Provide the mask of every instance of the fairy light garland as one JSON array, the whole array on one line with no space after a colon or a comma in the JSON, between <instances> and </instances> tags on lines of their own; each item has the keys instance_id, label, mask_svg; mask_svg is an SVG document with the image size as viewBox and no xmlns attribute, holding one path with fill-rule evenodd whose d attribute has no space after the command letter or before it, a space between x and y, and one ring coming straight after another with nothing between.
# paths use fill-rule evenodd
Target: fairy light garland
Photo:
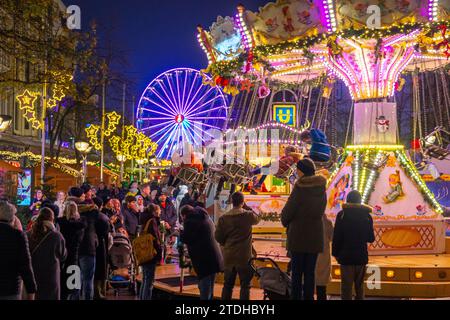
<instances>
[{"instance_id":1,"label":"fairy light garland","mask_svg":"<svg viewBox=\"0 0 450 320\"><path fill-rule=\"evenodd\" d=\"M428 12L429 20L432 21L437 21L438 19L438 6L439 0L429 0L428 7Z\"/></svg>"},{"instance_id":2,"label":"fairy light garland","mask_svg":"<svg viewBox=\"0 0 450 320\"><path fill-rule=\"evenodd\" d=\"M431 21L426 23L420 22L412 22L399 25L393 25L389 27L380 29L372 29L366 28L356 29L352 27L342 30L329 33L324 33L292 41L286 41L271 45L262 45L256 46L251 50L254 57L255 63L266 63L265 59L272 56L281 56L288 53L294 52L303 52L319 44L324 42L331 37L346 39L356 38L365 39L379 39L401 34L407 35L420 29L424 35L429 36L440 31L441 26L446 26L450 29L450 21ZM214 76L218 75L226 77L231 77L235 74L239 74L242 70L244 64L248 57L248 51L240 54L237 58L232 60L215 62L210 65L210 71Z\"/></svg>"},{"instance_id":3,"label":"fairy light garland","mask_svg":"<svg viewBox=\"0 0 450 320\"><path fill-rule=\"evenodd\" d=\"M420 189L423 194L425 195L425 199L433 206L438 214L443 214L443 209L439 202L436 199L433 193L428 187L415 166L408 158L403 150L396 151L396 155L400 162L400 163L404 169L413 180Z\"/></svg>"}]
</instances>

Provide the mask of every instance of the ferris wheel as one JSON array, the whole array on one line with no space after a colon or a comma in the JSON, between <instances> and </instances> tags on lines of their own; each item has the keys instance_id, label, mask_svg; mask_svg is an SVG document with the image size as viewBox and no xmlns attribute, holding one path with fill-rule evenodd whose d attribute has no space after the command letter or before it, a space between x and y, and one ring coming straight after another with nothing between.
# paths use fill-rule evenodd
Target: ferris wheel
<instances>
[{"instance_id":1,"label":"ferris wheel","mask_svg":"<svg viewBox=\"0 0 450 320\"><path fill-rule=\"evenodd\" d=\"M209 131L214 130L223 131L227 118L227 100L220 88L207 85L204 81L213 81L207 75L201 74L198 70L187 68L178 68L164 72L153 80L147 87L142 95L137 108L137 126L139 130L150 137L159 146L155 156L160 159L169 159L187 143L191 145L205 142L214 138Z\"/></svg>"}]
</instances>

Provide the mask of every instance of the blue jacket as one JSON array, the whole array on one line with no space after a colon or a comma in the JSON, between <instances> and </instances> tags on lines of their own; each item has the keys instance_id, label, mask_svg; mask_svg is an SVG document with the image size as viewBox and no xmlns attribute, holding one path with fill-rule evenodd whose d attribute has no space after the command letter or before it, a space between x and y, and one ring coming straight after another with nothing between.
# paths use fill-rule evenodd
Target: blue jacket
<instances>
[{"instance_id":1,"label":"blue jacket","mask_svg":"<svg viewBox=\"0 0 450 320\"><path fill-rule=\"evenodd\" d=\"M321 130L317 129L312 129L310 132L312 142L310 152L310 158L314 161L322 162L326 162L330 160L331 148L329 144L326 136Z\"/></svg>"}]
</instances>

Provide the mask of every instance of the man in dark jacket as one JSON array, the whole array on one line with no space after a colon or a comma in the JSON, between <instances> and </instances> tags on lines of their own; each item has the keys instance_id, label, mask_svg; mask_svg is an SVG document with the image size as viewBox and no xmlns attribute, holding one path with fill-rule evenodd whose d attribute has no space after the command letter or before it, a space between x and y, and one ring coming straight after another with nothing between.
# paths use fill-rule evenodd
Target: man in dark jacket
<instances>
[{"instance_id":1,"label":"man in dark jacket","mask_svg":"<svg viewBox=\"0 0 450 320\"><path fill-rule=\"evenodd\" d=\"M27 237L20 231L15 229L11 226L15 213L15 208L10 204L2 200L0 203L0 290L0 300L20 300L21 280L23 280L29 300L34 300L36 289L36 284L31 262L30 254Z\"/></svg>"},{"instance_id":2,"label":"man in dark jacket","mask_svg":"<svg viewBox=\"0 0 450 320\"><path fill-rule=\"evenodd\" d=\"M97 190L96 196L102 200L105 205L107 201L110 197L111 199L111 191L105 186L104 182L100 182L100 183Z\"/></svg>"},{"instance_id":3,"label":"man in dark jacket","mask_svg":"<svg viewBox=\"0 0 450 320\"><path fill-rule=\"evenodd\" d=\"M79 261L82 279L82 284L81 293L84 300L92 300L94 292L94 280L96 256L96 252L98 245L98 239L96 231L96 224L99 216L99 212L97 208L94 204L88 204L81 202L82 198L71 197L67 198L74 201L77 203L79 212L81 219L85 224L86 226L80 246L79 251ZM80 193L76 190L72 190L75 192L71 192L76 196Z\"/></svg>"},{"instance_id":4,"label":"man in dark jacket","mask_svg":"<svg viewBox=\"0 0 450 320\"><path fill-rule=\"evenodd\" d=\"M315 166L312 160L306 158L297 162L297 169L299 178L285 206L282 211L281 218L283 226L287 228L287 248L291 255L292 271L292 300L314 300L315 276L315 271L318 254L322 252L324 248L322 219L326 206L326 186L327 182L325 178L315 174Z\"/></svg>"},{"instance_id":5,"label":"man in dark jacket","mask_svg":"<svg viewBox=\"0 0 450 320\"><path fill-rule=\"evenodd\" d=\"M129 195L131 196L126 196L125 201L125 207L123 213L125 227L131 241L133 241L136 237L138 232L139 220L139 214L137 206L137 201L136 197Z\"/></svg>"},{"instance_id":6,"label":"man in dark jacket","mask_svg":"<svg viewBox=\"0 0 450 320\"><path fill-rule=\"evenodd\" d=\"M223 248L224 262L224 285L222 293L222 300L231 300L233 289L237 274L239 277L241 290L240 295L240 300L249 300L250 296L250 287L253 276L253 272L248 263L253 256L252 245L252 226L258 224L260 220L259 216L249 207L245 203L243 194L239 192L235 192L231 197L233 208L219 219L215 233L215 238Z\"/></svg>"},{"instance_id":7,"label":"man in dark jacket","mask_svg":"<svg viewBox=\"0 0 450 320\"><path fill-rule=\"evenodd\" d=\"M106 300L106 290L107 268L107 261L109 233L111 232L111 225L108 216L103 213L102 214L103 204L102 200L98 197L92 198L99 211L98 218L96 221L95 227L98 240L98 246L96 252L96 264L94 280L95 287L94 292L94 300Z\"/></svg>"},{"instance_id":8,"label":"man in dark jacket","mask_svg":"<svg viewBox=\"0 0 450 320\"><path fill-rule=\"evenodd\" d=\"M200 300L213 300L214 286L216 274L223 271L223 258L218 244L214 238L215 227L206 210L200 207L194 207L187 205L181 208L181 215L184 221L183 230L181 234L180 241L187 245L189 254L195 271L199 280Z\"/></svg>"},{"instance_id":9,"label":"man in dark jacket","mask_svg":"<svg viewBox=\"0 0 450 320\"><path fill-rule=\"evenodd\" d=\"M342 300L352 300L352 288L354 283L357 300L364 300L364 279L368 262L368 251L367 244L375 241L373 225L373 220L371 216L372 208L361 203L361 194L355 190L349 193L347 197L347 203L342 206L343 210L339 212L336 219L335 228L332 245L332 254L341 266L341 294Z\"/></svg>"}]
</instances>

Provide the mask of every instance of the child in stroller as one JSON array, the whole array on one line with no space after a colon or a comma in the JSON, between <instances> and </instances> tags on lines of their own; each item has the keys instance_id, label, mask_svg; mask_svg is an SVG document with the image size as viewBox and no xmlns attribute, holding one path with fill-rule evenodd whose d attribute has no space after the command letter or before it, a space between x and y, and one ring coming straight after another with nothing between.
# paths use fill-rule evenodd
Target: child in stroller
<instances>
[{"instance_id":1,"label":"child in stroller","mask_svg":"<svg viewBox=\"0 0 450 320\"><path fill-rule=\"evenodd\" d=\"M290 276L282 271L278 265L273 259L270 258L260 257L250 259L249 264L255 273L260 282L260 286L264 291L264 300L289 300L291 293L291 280Z\"/></svg>"},{"instance_id":2,"label":"child in stroller","mask_svg":"<svg viewBox=\"0 0 450 320\"><path fill-rule=\"evenodd\" d=\"M113 244L109 252L109 262L108 283L113 289L116 296L119 296L119 290L128 288L133 295L137 292L136 281L136 268L132 245L128 237L121 233L113 233Z\"/></svg>"}]
</instances>

